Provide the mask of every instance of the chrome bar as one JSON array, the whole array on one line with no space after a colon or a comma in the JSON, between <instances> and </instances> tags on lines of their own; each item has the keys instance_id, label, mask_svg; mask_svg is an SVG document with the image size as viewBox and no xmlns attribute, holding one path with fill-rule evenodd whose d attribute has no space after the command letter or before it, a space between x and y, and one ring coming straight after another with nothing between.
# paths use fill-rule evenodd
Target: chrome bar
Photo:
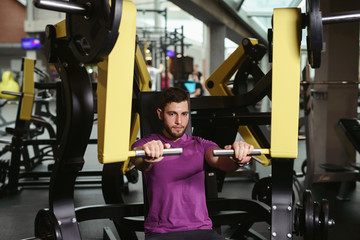
<instances>
[{"instance_id":1,"label":"chrome bar","mask_svg":"<svg viewBox=\"0 0 360 240\"><path fill-rule=\"evenodd\" d=\"M214 150L213 151L213 155L216 156L234 156L234 150L232 149L216 149ZM247 156L254 156L263 154L262 149L255 149Z\"/></svg>"},{"instance_id":2,"label":"chrome bar","mask_svg":"<svg viewBox=\"0 0 360 240\"><path fill-rule=\"evenodd\" d=\"M182 153L182 148L171 148L167 149L164 149L163 152L163 156L176 155L181 155ZM144 150L136 150L135 156L138 157L145 157L146 155Z\"/></svg>"},{"instance_id":3,"label":"chrome bar","mask_svg":"<svg viewBox=\"0 0 360 240\"><path fill-rule=\"evenodd\" d=\"M360 20L360 12L358 11L355 12L353 11L349 12L346 12L330 15L322 17L322 22L324 25L327 24L341 23L348 22L355 22Z\"/></svg>"},{"instance_id":4,"label":"chrome bar","mask_svg":"<svg viewBox=\"0 0 360 240\"><path fill-rule=\"evenodd\" d=\"M3 90L3 91L0 92L3 94L15 96L20 97L24 96L23 95L23 93L21 92L16 92Z\"/></svg>"},{"instance_id":5,"label":"chrome bar","mask_svg":"<svg viewBox=\"0 0 360 240\"><path fill-rule=\"evenodd\" d=\"M55 11L67 13L71 14L84 15L84 16L88 14L89 12L89 6L84 4L74 3L76 2L70 2L55 0L33 0L33 4L38 8Z\"/></svg>"}]
</instances>

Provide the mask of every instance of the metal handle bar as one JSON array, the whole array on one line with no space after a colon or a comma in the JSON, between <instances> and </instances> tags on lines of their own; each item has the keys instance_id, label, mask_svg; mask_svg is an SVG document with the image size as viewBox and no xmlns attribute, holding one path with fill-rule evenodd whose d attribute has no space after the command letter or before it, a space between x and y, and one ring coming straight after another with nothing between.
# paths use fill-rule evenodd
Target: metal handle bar
<instances>
[{"instance_id":1,"label":"metal handle bar","mask_svg":"<svg viewBox=\"0 0 360 240\"><path fill-rule=\"evenodd\" d=\"M214 150L213 151L213 155L216 156L234 156L234 150L232 149L216 149ZM267 149L255 149L247 156L254 156L264 154L269 154L269 150Z\"/></svg>"},{"instance_id":2,"label":"metal handle bar","mask_svg":"<svg viewBox=\"0 0 360 240\"><path fill-rule=\"evenodd\" d=\"M183 150L182 148L170 148L168 149L163 149L163 156L176 155L181 155ZM143 150L135 150L135 157L146 157L145 151Z\"/></svg>"},{"instance_id":3,"label":"metal handle bar","mask_svg":"<svg viewBox=\"0 0 360 240\"><path fill-rule=\"evenodd\" d=\"M15 96L20 97L24 96L23 95L23 93L21 92L16 92L3 90L0 92L3 94Z\"/></svg>"},{"instance_id":4,"label":"metal handle bar","mask_svg":"<svg viewBox=\"0 0 360 240\"><path fill-rule=\"evenodd\" d=\"M358 11L353 11L349 12L346 12L335 14L330 15L322 17L322 22L324 25L327 24L341 23L348 22L356 22L360 20L360 12Z\"/></svg>"},{"instance_id":5,"label":"metal handle bar","mask_svg":"<svg viewBox=\"0 0 360 240\"><path fill-rule=\"evenodd\" d=\"M234 156L234 150L232 149L216 149L214 150L213 151L213 155L216 156ZM247 156L253 156L265 154L269 154L269 149L255 149ZM261 164L265 165L265 166L269 165L269 163L265 163L261 161L261 159L256 158L252 158Z\"/></svg>"},{"instance_id":6,"label":"metal handle bar","mask_svg":"<svg viewBox=\"0 0 360 240\"><path fill-rule=\"evenodd\" d=\"M72 14L82 15L86 16L90 11L90 6L85 4L81 4L73 2L60 1L48 0L33 0L33 4L38 8L50 10Z\"/></svg>"}]
</instances>

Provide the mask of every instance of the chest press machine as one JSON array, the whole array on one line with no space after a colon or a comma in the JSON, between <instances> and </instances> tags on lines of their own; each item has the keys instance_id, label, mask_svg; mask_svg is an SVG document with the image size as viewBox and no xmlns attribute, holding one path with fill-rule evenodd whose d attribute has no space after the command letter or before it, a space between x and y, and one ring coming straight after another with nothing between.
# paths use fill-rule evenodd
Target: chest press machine
<instances>
[{"instance_id":1,"label":"chest press machine","mask_svg":"<svg viewBox=\"0 0 360 240\"><path fill-rule=\"evenodd\" d=\"M86 72L84 64L97 63L99 71L98 96L98 158L101 163L125 162L138 153L129 150L138 128L138 117L135 113L132 120L131 110L135 61L145 82L139 84L142 91L150 89L147 84L149 79L141 68L142 64L139 57L134 58L137 51L135 47L136 10L133 3L125 0L97 1L63 1L35 0L35 6L67 13L66 20L55 25L48 25L45 31L49 61L54 62L64 85L65 102L67 111L64 130L60 145L59 155L54 168L49 195L49 209L40 210L35 221L35 234L37 239L82 239L77 222L94 219L134 216L134 212L143 211L142 206L136 204L132 207L121 205L92 206L75 209L73 200L74 182L84 163L83 156L91 133L93 116L93 104L91 83ZM304 234L306 239L326 239L327 229L330 225L326 206L320 209L311 199L311 193L305 194L303 208L298 210L293 224L294 212L292 198L292 184L293 162L297 155L299 99L300 51L301 28L303 19L299 9L274 9L273 32L273 48L271 134L271 143L269 148L259 149L261 153L271 157L272 175L271 239L291 239L293 233ZM317 49L311 49L311 63L319 62ZM210 91L213 78L215 73L206 81ZM266 165L271 163L263 159L262 163ZM311 16L311 7L306 16Z\"/></svg>"}]
</instances>

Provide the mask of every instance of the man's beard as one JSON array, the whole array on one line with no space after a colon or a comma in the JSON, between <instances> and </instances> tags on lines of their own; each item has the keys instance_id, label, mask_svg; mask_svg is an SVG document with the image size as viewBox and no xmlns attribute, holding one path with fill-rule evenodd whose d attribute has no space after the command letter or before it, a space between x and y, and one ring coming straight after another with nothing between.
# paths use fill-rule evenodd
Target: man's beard
<instances>
[{"instance_id":1,"label":"man's beard","mask_svg":"<svg viewBox=\"0 0 360 240\"><path fill-rule=\"evenodd\" d=\"M184 135L186 129L186 125L185 127L181 125L177 125L180 127L183 127L183 130L180 132L172 132L170 127L164 124L164 128L165 130L174 140L180 138Z\"/></svg>"}]
</instances>

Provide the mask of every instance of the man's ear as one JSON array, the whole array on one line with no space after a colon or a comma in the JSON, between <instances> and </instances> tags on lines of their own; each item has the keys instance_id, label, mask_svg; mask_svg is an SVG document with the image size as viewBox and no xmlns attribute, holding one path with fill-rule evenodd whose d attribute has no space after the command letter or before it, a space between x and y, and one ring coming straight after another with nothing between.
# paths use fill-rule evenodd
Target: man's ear
<instances>
[{"instance_id":1,"label":"man's ear","mask_svg":"<svg viewBox=\"0 0 360 240\"><path fill-rule=\"evenodd\" d=\"M163 112L159 107L157 110L157 113L159 120L163 120Z\"/></svg>"}]
</instances>

